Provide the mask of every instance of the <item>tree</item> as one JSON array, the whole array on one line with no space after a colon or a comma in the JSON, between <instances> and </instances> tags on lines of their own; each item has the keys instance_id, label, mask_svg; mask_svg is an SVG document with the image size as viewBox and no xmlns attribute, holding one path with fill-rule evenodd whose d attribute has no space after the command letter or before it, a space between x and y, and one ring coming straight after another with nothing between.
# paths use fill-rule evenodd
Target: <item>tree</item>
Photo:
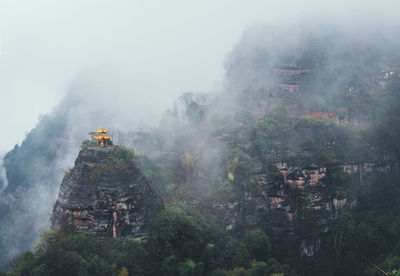
<instances>
[{"instance_id":1,"label":"tree","mask_svg":"<svg viewBox=\"0 0 400 276\"><path fill-rule=\"evenodd\" d=\"M262 230L258 229L257 229L246 234L246 245L251 257L259 261L267 261L270 255L271 251L271 244L269 238Z\"/></svg>"},{"instance_id":2,"label":"tree","mask_svg":"<svg viewBox=\"0 0 400 276\"><path fill-rule=\"evenodd\" d=\"M228 177L230 172L233 175L232 179L243 179L249 177L253 171L254 167L254 162L252 158L247 154L240 149L239 148L235 148L232 152L232 156L231 157L228 161L226 165L226 167L228 171Z\"/></svg>"},{"instance_id":3,"label":"tree","mask_svg":"<svg viewBox=\"0 0 400 276\"><path fill-rule=\"evenodd\" d=\"M371 130L373 142L380 149L384 152L384 157L394 159L400 162L400 145L398 142L400 138L400 108L399 104L400 100L400 76L395 72L388 81L378 101L378 113L374 122Z\"/></svg>"},{"instance_id":4,"label":"tree","mask_svg":"<svg viewBox=\"0 0 400 276\"><path fill-rule=\"evenodd\" d=\"M334 250L336 259L336 263L339 265L340 263L342 252L346 244L347 243L352 240L354 233L355 226L355 222L350 212L346 210L340 214L337 219L332 229L332 234Z\"/></svg>"},{"instance_id":5,"label":"tree","mask_svg":"<svg viewBox=\"0 0 400 276\"><path fill-rule=\"evenodd\" d=\"M235 267L249 267L250 263L250 256L244 244L242 243L241 242L236 250L233 260L233 263Z\"/></svg>"},{"instance_id":6,"label":"tree","mask_svg":"<svg viewBox=\"0 0 400 276\"><path fill-rule=\"evenodd\" d=\"M268 268L266 263L261 261L255 261L257 262L253 262L249 270L249 272L250 276L263 276L267 275L268 271Z\"/></svg>"},{"instance_id":7,"label":"tree","mask_svg":"<svg viewBox=\"0 0 400 276\"><path fill-rule=\"evenodd\" d=\"M129 276L129 272L127 268L126 267L122 267L121 271L119 272L118 276Z\"/></svg>"},{"instance_id":8,"label":"tree","mask_svg":"<svg viewBox=\"0 0 400 276\"><path fill-rule=\"evenodd\" d=\"M21 276L26 276L30 275L30 272L34 266L34 256L32 252L28 251L19 257L18 256L17 264L13 269L10 274L10 275Z\"/></svg>"},{"instance_id":9,"label":"tree","mask_svg":"<svg viewBox=\"0 0 400 276\"><path fill-rule=\"evenodd\" d=\"M201 106L197 103L195 102L191 102L187 108L186 111L186 115L192 123L199 123L203 121L205 116L205 112Z\"/></svg>"},{"instance_id":10,"label":"tree","mask_svg":"<svg viewBox=\"0 0 400 276\"><path fill-rule=\"evenodd\" d=\"M96 146L96 142L89 140L83 140L81 144L80 149L82 150L88 147L95 146Z\"/></svg>"},{"instance_id":11,"label":"tree","mask_svg":"<svg viewBox=\"0 0 400 276\"><path fill-rule=\"evenodd\" d=\"M51 274L48 269L46 265L47 264L42 264L32 269L31 273L30 271L30 276L51 276Z\"/></svg>"},{"instance_id":12,"label":"tree","mask_svg":"<svg viewBox=\"0 0 400 276\"><path fill-rule=\"evenodd\" d=\"M178 264L178 275L181 276L198 276L202 275L202 272L201 265L196 265L196 264L193 260L189 259L184 260L186 261L180 262Z\"/></svg>"},{"instance_id":13,"label":"tree","mask_svg":"<svg viewBox=\"0 0 400 276\"><path fill-rule=\"evenodd\" d=\"M160 213L155 220L154 227L153 246L157 247L157 251L159 251L159 257L163 258L174 254L179 258L193 258L201 254L201 249L204 245L204 234L200 226L193 217L186 215L183 210L176 206L169 206L166 210Z\"/></svg>"}]
</instances>

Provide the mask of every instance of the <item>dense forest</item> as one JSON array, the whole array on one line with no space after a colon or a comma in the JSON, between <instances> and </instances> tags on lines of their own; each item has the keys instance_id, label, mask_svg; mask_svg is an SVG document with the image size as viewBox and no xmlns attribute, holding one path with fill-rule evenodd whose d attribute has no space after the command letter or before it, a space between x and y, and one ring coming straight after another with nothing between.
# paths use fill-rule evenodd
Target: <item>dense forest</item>
<instances>
[{"instance_id":1,"label":"dense forest","mask_svg":"<svg viewBox=\"0 0 400 276\"><path fill-rule=\"evenodd\" d=\"M150 237L147 241L130 237L112 238L100 241L90 236L64 231L44 230L33 248L5 264L3 275L286 275L400 275L400 194L399 177L400 145L400 53L391 36L381 33L368 36L356 36L336 30L322 33L318 30L286 30L274 32L267 28L254 28L247 31L226 62L226 89L217 95L184 93L171 110L166 111L158 127L130 133L119 132L113 143L125 146L124 150L146 177L154 191L163 198L165 208L153 219ZM55 149L47 147L21 168L21 159L28 160L29 151L23 145L8 153L4 159L9 184L0 211L8 224L0 227L3 249L19 243L19 239L9 232L11 223L27 208L21 202L10 209L10 202L18 202L19 198L11 196L27 190L31 184L29 177L33 170L39 184L46 173L38 177L34 167L39 163L51 168L51 160L64 153L55 150L66 141L56 140L67 124L56 116L48 116L28 135L25 144L37 144L44 133L54 133ZM91 146L90 141L83 141L81 150Z\"/></svg>"}]
</instances>

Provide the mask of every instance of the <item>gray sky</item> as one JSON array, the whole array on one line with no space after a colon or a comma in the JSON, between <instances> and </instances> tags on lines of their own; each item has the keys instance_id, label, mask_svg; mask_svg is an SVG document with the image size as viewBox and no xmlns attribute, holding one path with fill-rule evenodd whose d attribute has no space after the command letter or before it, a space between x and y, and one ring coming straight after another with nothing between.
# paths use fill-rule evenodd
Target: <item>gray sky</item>
<instances>
[{"instance_id":1,"label":"gray sky","mask_svg":"<svg viewBox=\"0 0 400 276\"><path fill-rule=\"evenodd\" d=\"M92 87L91 97L110 93L110 106L120 106L122 110L130 110L130 114L144 121L155 122L163 111L184 91L211 92L221 88L224 71L223 62L246 27L262 23L285 24L311 17L327 17L350 25L360 20L395 21L400 9L399 1L393 0L370 1L314 0L196 0L145 1L131 0L24 0L0 0L0 35L1 45L0 68L0 127L3 133L0 146L0 152L10 149L13 145L22 141L25 133L35 126L39 115L50 113L72 85L83 82Z\"/></svg>"}]
</instances>

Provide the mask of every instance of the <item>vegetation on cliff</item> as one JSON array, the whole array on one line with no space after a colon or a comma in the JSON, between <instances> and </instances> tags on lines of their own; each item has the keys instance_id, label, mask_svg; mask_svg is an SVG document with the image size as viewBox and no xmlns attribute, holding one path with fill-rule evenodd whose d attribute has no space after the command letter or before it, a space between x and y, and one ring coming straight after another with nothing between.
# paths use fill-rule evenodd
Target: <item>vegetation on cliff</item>
<instances>
[{"instance_id":1,"label":"vegetation on cliff","mask_svg":"<svg viewBox=\"0 0 400 276\"><path fill-rule=\"evenodd\" d=\"M343 34L320 39L316 33L295 44L301 52L280 50L252 33L243 36L254 43L239 43L227 63L227 90L221 95L210 97L202 94L186 93L180 98L180 105L166 112L159 128L136 136L137 155L122 147L116 147L107 161L92 168L90 177L93 188L105 174L115 181L123 173L129 174L136 165L168 204L166 209L154 217L149 240L143 243L138 239L110 239L99 243L88 236L46 232L33 252L27 252L11 263L9 275L143 275L304 275L380 275L380 270L396 275L400 266L399 198L400 124L400 78L396 62L396 52L388 52L375 43L355 43ZM48 165L55 152L46 150L25 168L22 162L31 152L17 147L4 158L10 177L10 192L29 187L29 176L35 168L34 163L43 157ZM16 219L15 210L24 211L20 204L1 207L7 219ZM83 150L92 143L82 142ZM35 135L33 131L26 143ZM65 181L72 175L68 171Z\"/></svg>"},{"instance_id":2,"label":"vegetation on cliff","mask_svg":"<svg viewBox=\"0 0 400 276\"><path fill-rule=\"evenodd\" d=\"M11 271L5 275L129 275L187 275L247 275L251 276L275 273L286 275L295 275L289 266L280 264L277 260L271 258L271 246L265 233L259 230L249 232L244 240L240 242L232 240L218 220L209 215L202 214L182 204L172 204L155 218L152 230L152 239L147 243L142 243L136 239L109 239L103 242L99 242L88 236L81 234L72 235L61 232L46 231L42 233L41 239L35 246L34 252L28 251L15 260Z\"/></svg>"}]
</instances>

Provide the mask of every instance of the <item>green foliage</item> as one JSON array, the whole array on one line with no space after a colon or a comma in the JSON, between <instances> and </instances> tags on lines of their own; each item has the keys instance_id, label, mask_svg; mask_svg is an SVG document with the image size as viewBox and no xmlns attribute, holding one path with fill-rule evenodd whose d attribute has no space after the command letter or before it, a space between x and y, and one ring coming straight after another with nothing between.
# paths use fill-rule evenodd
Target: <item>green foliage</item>
<instances>
[{"instance_id":1,"label":"green foliage","mask_svg":"<svg viewBox=\"0 0 400 276\"><path fill-rule=\"evenodd\" d=\"M226 169L231 173L233 174L235 179L237 178L242 179L248 177L252 174L254 166L254 162L252 158L247 154L239 148L235 148L232 152L232 154L231 158L227 161L226 165Z\"/></svg>"},{"instance_id":2,"label":"green foliage","mask_svg":"<svg viewBox=\"0 0 400 276\"><path fill-rule=\"evenodd\" d=\"M65 173L63 177L63 181L65 181L69 179L72 174L72 168L67 171Z\"/></svg>"},{"instance_id":3,"label":"green foliage","mask_svg":"<svg viewBox=\"0 0 400 276\"><path fill-rule=\"evenodd\" d=\"M224 273L224 269L232 269L236 267L242 267L249 268L251 258L246 248L246 244L240 243L236 245L229 242L229 238L222 225L214 217L194 210L180 203L175 203L168 206L166 210L159 214L154 223L154 231L151 243L151 247L153 250L153 258L160 261L160 275L208 275L212 271L213 275ZM268 238L263 232L256 231L254 235L249 238L253 243L260 242L263 248L270 252L270 246ZM250 248L260 249L260 247L252 244Z\"/></svg>"},{"instance_id":4,"label":"green foliage","mask_svg":"<svg viewBox=\"0 0 400 276\"><path fill-rule=\"evenodd\" d=\"M213 276L228 276L232 275L226 270L221 268L219 268L213 271L212 272L210 275Z\"/></svg>"},{"instance_id":5,"label":"green foliage","mask_svg":"<svg viewBox=\"0 0 400 276\"><path fill-rule=\"evenodd\" d=\"M230 275L239 276L248 276L250 275L249 271L242 267L236 267L238 268L234 268L232 272L231 271Z\"/></svg>"},{"instance_id":6,"label":"green foliage","mask_svg":"<svg viewBox=\"0 0 400 276\"><path fill-rule=\"evenodd\" d=\"M245 268L249 267L250 263L250 259L251 259L250 255L247 250L244 244L243 243L239 243L238 247L236 248L234 257L233 258L233 263L238 267L245 267Z\"/></svg>"},{"instance_id":7,"label":"green foliage","mask_svg":"<svg viewBox=\"0 0 400 276\"><path fill-rule=\"evenodd\" d=\"M235 122L242 124L243 124L243 126L247 128L251 128L255 126L256 124L256 119L252 116L250 112L246 110L241 110L234 115L234 118Z\"/></svg>"},{"instance_id":8,"label":"green foliage","mask_svg":"<svg viewBox=\"0 0 400 276\"><path fill-rule=\"evenodd\" d=\"M252 276L263 276L267 275L268 269L267 265L266 263L261 261L256 261L258 262L253 262L249 270L249 275Z\"/></svg>"},{"instance_id":9,"label":"green foliage","mask_svg":"<svg viewBox=\"0 0 400 276\"><path fill-rule=\"evenodd\" d=\"M384 262L381 265L380 263L380 267L386 271L390 272L395 275L399 275L400 273L400 271L398 270L400 267L400 256L395 256L389 255L389 256L385 258Z\"/></svg>"},{"instance_id":10,"label":"green foliage","mask_svg":"<svg viewBox=\"0 0 400 276\"><path fill-rule=\"evenodd\" d=\"M281 171L275 166L273 165L269 165L267 168L268 174L274 182L279 182L277 183L283 182L284 178Z\"/></svg>"},{"instance_id":11,"label":"green foliage","mask_svg":"<svg viewBox=\"0 0 400 276\"><path fill-rule=\"evenodd\" d=\"M170 178L166 176L158 166L146 156L142 155L138 155L138 166L141 171L146 177L152 185L157 192L157 193L161 195L166 195L169 191L170 193L170 189L173 184Z\"/></svg>"},{"instance_id":12,"label":"green foliage","mask_svg":"<svg viewBox=\"0 0 400 276\"><path fill-rule=\"evenodd\" d=\"M35 247L35 253L28 252L22 255L18 260L9 275L105 275L127 275L128 271L133 274L142 274L145 263L141 263L146 255L143 251L143 247L135 240L128 240L124 241L116 239L111 239L101 243L88 236L80 234L65 235L51 231L44 231L41 238Z\"/></svg>"},{"instance_id":13,"label":"green foliage","mask_svg":"<svg viewBox=\"0 0 400 276\"><path fill-rule=\"evenodd\" d=\"M115 175L115 177L121 177L121 175L128 177L133 174L134 174L137 169L136 162L137 164L137 158L134 152L125 147L121 146L116 146L107 154L107 158L104 163L98 164L95 166L91 173L90 178L93 183L96 183L101 177L104 173Z\"/></svg>"},{"instance_id":14,"label":"green foliage","mask_svg":"<svg viewBox=\"0 0 400 276\"><path fill-rule=\"evenodd\" d=\"M358 181L354 181L354 176L351 175L340 170L335 168L335 170L331 172L332 171L328 171L327 176L325 179L325 181L328 187L330 193L333 198L342 198L356 193L356 184L358 184Z\"/></svg>"},{"instance_id":15,"label":"green foliage","mask_svg":"<svg viewBox=\"0 0 400 276\"><path fill-rule=\"evenodd\" d=\"M230 192L232 189L231 183L230 183L229 179L227 179L220 177L218 180L218 189L225 192ZM229 173L228 176L229 178L229 175L234 175L231 173ZM231 179L234 179L232 176Z\"/></svg>"},{"instance_id":16,"label":"green foliage","mask_svg":"<svg viewBox=\"0 0 400 276\"><path fill-rule=\"evenodd\" d=\"M400 270L398 269L393 269L395 270L391 271L390 275L393 276L400 276Z\"/></svg>"},{"instance_id":17,"label":"green foliage","mask_svg":"<svg viewBox=\"0 0 400 276\"><path fill-rule=\"evenodd\" d=\"M140 244L141 243L141 239L139 238L130 238L129 241L130 242L134 244Z\"/></svg>"},{"instance_id":18,"label":"green foliage","mask_svg":"<svg viewBox=\"0 0 400 276\"><path fill-rule=\"evenodd\" d=\"M32 269L32 271L30 273L31 276L51 276L50 272L46 265L47 264L42 264Z\"/></svg>"},{"instance_id":19,"label":"green foliage","mask_svg":"<svg viewBox=\"0 0 400 276\"><path fill-rule=\"evenodd\" d=\"M400 147L398 142L400 138L400 110L399 106L400 98L400 77L396 71L391 77L380 95L378 102L377 114L370 130L370 138L372 141L382 153L384 158L399 161L400 159Z\"/></svg>"},{"instance_id":20,"label":"green foliage","mask_svg":"<svg viewBox=\"0 0 400 276\"><path fill-rule=\"evenodd\" d=\"M136 160L136 156L134 152L127 148L123 146L118 146L113 150L111 159L116 162L122 165L129 165L134 164Z\"/></svg>"},{"instance_id":21,"label":"green foliage","mask_svg":"<svg viewBox=\"0 0 400 276\"><path fill-rule=\"evenodd\" d=\"M119 272L118 276L129 276L129 272L127 268L126 267L122 267L120 272Z\"/></svg>"},{"instance_id":22,"label":"green foliage","mask_svg":"<svg viewBox=\"0 0 400 276\"><path fill-rule=\"evenodd\" d=\"M262 230L258 229L257 229L246 234L246 238L245 236L247 248L252 258L257 260L258 261L268 261L266 260L270 257L271 251L271 245L270 241L268 237Z\"/></svg>"},{"instance_id":23,"label":"green foliage","mask_svg":"<svg viewBox=\"0 0 400 276\"><path fill-rule=\"evenodd\" d=\"M390 271L400 268L400 243L398 242L400 235L400 217L398 210L400 203L400 190L397 184L397 172L390 172L377 174L369 179L369 185L357 190L357 194L358 202L357 207L351 210L344 210L338 217L333 226L331 233L331 240L332 258L335 263L335 267L337 275L353 275L358 272L361 275L383 275L380 271L369 262L372 262L385 271L390 275ZM367 261L359 255L367 257L370 261Z\"/></svg>"},{"instance_id":24,"label":"green foliage","mask_svg":"<svg viewBox=\"0 0 400 276\"><path fill-rule=\"evenodd\" d=\"M81 142L80 149L82 150L88 147L96 146L97 145L95 141L89 140L84 140Z\"/></svg>"},{"instance_id":25,"label":"green foliage","mask_svg":"<svg viewBox=\"0 0 400 276\"><path fill-rule=\"evenodd\" d=\"M40 254L41 252L46 250L48 247L53 246L54 246L57 241L57 237L55 231L51 230L44 230L41 234L40 240L37 242L36 243L34 247L35 251L36 254Z\"/></svg>"},{"instance_id":26,"label":"green foliage","mask_svg":"<svg viewBox=\"0 0 400 276\"><path fill-rule=\"evenodd\" d=\"M335 251L336 259L337 264L339 264L341 259L343 249L349 241L352 241L354 233L355 227L355 222L353 218L351 213L346 210L340 214L334 224L332 228L332 232L333 246Z\"/></svg>"},{"instance_id":27,"label":"green foliage","mask_svg":"<svg viewBox=\"0 0 400 276\"><path fill-rule=\"evenodd\" d=\"M178 273L177 275L182 276L198 276L202 275L202 264L196 264L193 260L189 259L184 260L186 261L180 262L178 264L178 269L177 267Z\"/></svg>"},{"instance_id":28,"label":"green foliage","mask_svg":"<svg viewBox=\"0 0 400 276\"><path fill-rule=\"evenodd\" d=\"M186 114L189 119L194 123L198 123L203 121L205 117L205 110L202 106L195 102L191 102L187 108L186 110Z\"/></svg>"},{"instance_id":29,"label":"green foliage","mask_svg":"<svg viewBox=\"0 0 400 276\"><path fill-rule=\"evenodd\" d=\"M29 275L30 275L30 271L35 267L34 259L34 255L32 252L28 251L19 257L18 258L17 263L16 265L9 274L12 276Z\"/></svg>"},{"instance_id":30,"label":"green foliage","mask_svg":"<svg viewBox=\"0 0 400 276\"><path fill-rule=\"evenodd\" d=\"M361 127L353 126L354 127L336 125L332 119L308 115L295 117L279 110L270 114L258 122L252 144L255 152L268 152L272 150L281 154L280 158L287 161L292 164L302 166L306 164L326 164L347 161L352 161L367 160L371 158L371 152L365 137L364 131Z\"/></svg>"},{"instance_id":31,"label":"green foliage","mask_svg":"<svg viewBox=\"0 0 400 276\"><path fill-rule=\"evenodd\" d=\"M177 275L178 273L178 267L177 269L178 264L178 260L175 255L170 255L162 260L160 271L160 274L163 275Z\"/></svg>"},{"instance_id":32,"label":"green foliage","mask_svg":"<svg viewBox=\"0 0 400 276\"><path fill-rule=\"evenodd\" d=\"M264 275L273 276L292 276L296 275L295 271L288 266L279 264L278 260L270 259L265 262L261 261L255 261L251 263L247 269L243 267L237 267L230 271L222 269L218 269L213 271L211 275L214 276L223 276L227 275L232 276L230 275L239 276L266 276Z\"/></svg>"},{"instance_id":33,"label":"green foliage","mask_svg":"<svg viewBox=\"0 0 400 276\"><path fill-rule=\"evenodd\" d=\"M377 267L371 265L371 266L365 269L364 274L364 275L369 276L378 276L382 275L382 272L378 269L376 268L378 267L384 271L387 272L387 275L394 276L398 276L399 272L398 268L400 267L400 256L396 256L388 255L381 263L377 264Z\"/></svg>"},{"instance_id":34,"label":"green foliage","mask_svg":"<svg viewBox=\"0 0 400 276\"><path fill-rule=\"evenodd\" d=\"M180 258L192 258L197 257L202 246L204 246L204 234L200 226L193 217L187 215L182 209L177 206L169 206L166 210L160 213L155 220L154 227L156 230L153 241L160 250L161 251L159 257L163 258L173 254Z\"/></svg>"}]
</instances>

